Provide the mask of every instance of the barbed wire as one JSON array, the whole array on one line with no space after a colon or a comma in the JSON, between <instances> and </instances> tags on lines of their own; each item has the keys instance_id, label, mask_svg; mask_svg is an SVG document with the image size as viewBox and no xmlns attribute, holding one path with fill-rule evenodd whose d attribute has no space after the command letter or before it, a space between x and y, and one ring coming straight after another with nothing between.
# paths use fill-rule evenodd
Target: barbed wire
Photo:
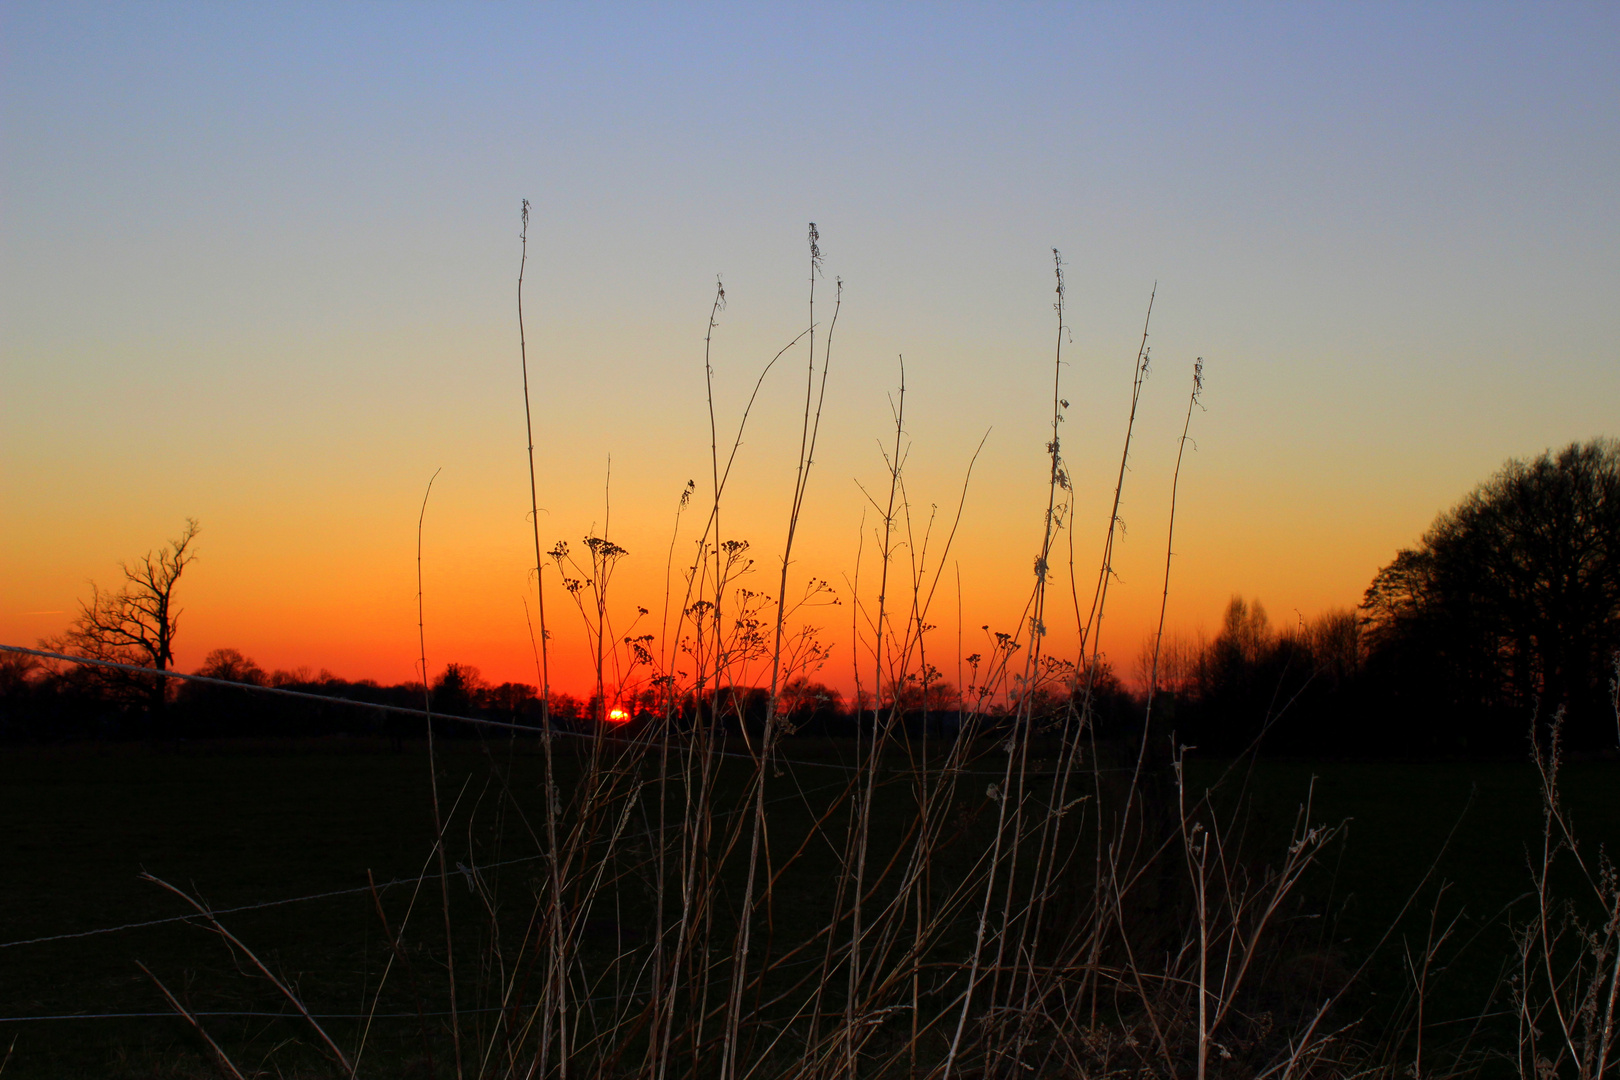
<instances>
[{"instance_id":1,"label":"barbed wire","mask_svg":"<svg viewBox=\"0 0 1620 1080\"><path fill-rule=\"evenodd\" d=\"M194 923L205 916L193 913L138 921L74 932L68 932L0 943L0 950L24 946L79 939L126 931L178 923ZM228 915L311 901L372 892L373 885L359 886L209 910L209 916ZM486 871L545 859L542 853L482 864L465 865L458 861L456 869L450 873L468 878ZM436 871L410 877L397 877L374 885L377 892L401 885L411 885L436 880L441 876ZM840 786L840 782L780 796L767 801L767 805L788 801ZM666 832L675 831L682 826L672 823L664 827ZM748 809L744 807L727 812L724 816L732 816ZM651 835L650 829L636 835Z\"/></svg>"},{"instance_id":2,"label":"barbed wire","mask_svg":"<svg viewBox=\"0 0 1620 1080\"><path fill-rule=\"evenodd\" d=\"M164 917L75 932L70 932L0 943L0 950L23 946L83 938L176 923L193 923L205 916L193 914ZM209 916L228 915L317 900L370 892L373 886L367 885L209 910ZM378 892L400 885L416 884L437 879L440 875L435 872L412 877L391 879L375 886ZM542 859L544 855L532 855L479 866L478 871ZM459 869L453 873L465 875L470 871Z\"/></svg>"},{"instance_id":3,"label":"barbed wire","mask_svg":"<svg viewBox=\"0 0 1620 1080\"><path fill-rule=\"evenodd\" d=\"M0 1016L0 1024L11 1023L80 1020L184 1018L182 1014L172 1011L83 1013L24 1016ZM420 1012L370 1013L310 1013L307 1018L319 1021L340 1020L411 1019L454 1016L449 1010ZM239 1010L190 1011L190 1016L200 1018L237 1018L288 1019L303 1022L306 1016L295 1012ZM508 1011L514 1006L490 1006L456 1011L461 1015L482 1014ZM818 962L813 955L789 962L774 965L774 970L803 967ZM624 996L614 994L586 998L578 1003L592 1005L625 1000ZM626 995L632 999L647 997L645 990Z\"/></svg>"},{"instance_id":4,"label":"barbed wire","mask_svg":"<svg viewBox=\"0 0 1620 1080\"><path fill-rule=\"evenodd\" d=\"M239 682L207 676L152 669L134 665L0 643L0 650L82 665L109 668L194 683L268 694L324 704L344 705L421 718L427 715L423 710L363 700ZM190 914L136 921L94 929L41 936L0 943L0 950L84 938L171 924L193 922L201 916ZM373 886L366 885L265 901L212 910L212 915L227 915L369 892ZM544 729L486 718L434 713L438 719L537 735L544 734ZM859 773L864 767L840 762L825 762L782 756L780 764L787 767L826 768L848 773ZM376 886L379 891L405 884L417 884L440 877L436 872L402 878L397 877ZM492 863L483 868L493 869L545 858L538 854ZM978 770L958 768L954 774L968 776L1001 776L1004 770ZM839 786L832 783L781 797L770 802L784 801ZM715 749L707 753L754 762L754 755ZM553 728L553 734L582 739L594 738L589 734ZM472 871L459 868L453 872L465 875ZM1099 771L1130 771L1121 769L1105 769Z\"/></svg>"},{"instance_id":5,"label":"barbed wire","mask_svg":"<svg viewBox=\"0 0 1620 1080\"><path fill-rule=\"evenodd\" d=\"M172 1018L183 1019L183 1014L172 1011L147 1012L83 1013L0 1017L0 1024L33 1022L83 1020ZM419 1017L442 1017L452 1015L447 1011L429 1011L425 1012L363 1014L357 1013L310 1013L309 1018L319 1021L373 1019L415 1019ZM201 1018L283 1018L304 1022L306 1018L300 1013L244 1010L190 1011L190 1016ZM457 1010L461 1015L504 1011L502 1006Z\"/></svg>"}]
</instances>

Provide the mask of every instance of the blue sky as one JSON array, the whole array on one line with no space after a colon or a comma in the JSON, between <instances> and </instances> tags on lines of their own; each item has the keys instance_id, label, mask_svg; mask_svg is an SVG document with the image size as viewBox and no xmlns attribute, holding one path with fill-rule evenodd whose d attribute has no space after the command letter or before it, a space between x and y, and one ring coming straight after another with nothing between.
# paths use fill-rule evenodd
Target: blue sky
<instances>
[{"instance_id":1,"label":"blue sky","mask_svg":"<svg viewBox=\"0 0 1620 1080\"><path fill-rule=\"evenodd\" d=\"M198 515L217 570L198 575L194 645L238 643L276 663L339 659L392 672L401 588L394 580L422 482L441 464L453 531L441 539L466 609L441 615L462 652L503 657L522 569L522 460L513 456L517 204L534 201L528 306L555 532L580 536L596 520L608 454L633 550L667 543L667 502L706 462L698 347L716 274L730 295L716 368L733 413L760 363L803 322L805 222L819 223L829 271L847 282L812 550L843 566L861 526L855 478L872 479L900 353L906 355L917 500L950 501L971 444L991 428L964 547L990 595L1026 572L1038 523L1052 330L1050 248L1062 248L1070 288L1069 448L1088 513L1110 488L1134 343L1155 281L1155 369L1127 506L1130 586L1156 596L1168 465L1191 358L1207 357L1210 386L1186 509L1181 625L1211 624L1229 592L1261 596L1276 613L1353 603L1376 567L1506 458L1617 430L1620 372L1620 9L1612 5L257 5L7 3L0 18L0 486L0 638L31 639L95 577ZM768 389L746 476L762 545L779 526L781 454L794 410L791 380Z\"/></svg>"}]
</instances>

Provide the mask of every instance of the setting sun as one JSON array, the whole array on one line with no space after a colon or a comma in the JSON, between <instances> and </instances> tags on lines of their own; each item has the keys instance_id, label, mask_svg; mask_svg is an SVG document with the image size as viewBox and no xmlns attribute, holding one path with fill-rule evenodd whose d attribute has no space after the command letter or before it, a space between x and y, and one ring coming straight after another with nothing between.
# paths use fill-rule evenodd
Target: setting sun
<instances>
[{"instance_id":1,"label":"setting sun","mask_svg":"<svg viewBox=\"0 0 1620 1080\"><path fill-rule=\"evenodd\" d=\"M506 1080L1116 1080L1143 1073L1183 1080L1620 1080L1620 230L1620 0L984 4L582 2L376 3L0 0L0 510L0 867L27 867L0 886L0 1079L407 1075Z\"/></svg>"}]
</instances>

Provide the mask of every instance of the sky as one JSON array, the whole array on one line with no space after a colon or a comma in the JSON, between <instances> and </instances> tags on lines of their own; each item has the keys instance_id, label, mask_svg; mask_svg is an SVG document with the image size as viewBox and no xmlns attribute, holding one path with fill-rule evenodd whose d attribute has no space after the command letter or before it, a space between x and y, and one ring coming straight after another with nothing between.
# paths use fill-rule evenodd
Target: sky
<instances>
[{"instance_id":1,"label":"sky","mask_svg":"<svg viewBox=\"0 0 1620 1080\"><path fill-rule=\"evenodd\" d=\"M491 679L534 681L532 544L516 302L521 199L532 201L524 298L543 544L607 533L628 551L609 594L617 631L658 621L699 515L675 516L687 480L711 497L704 343L717 277L727 292L712 341L715 420L727 444L763 366L809 325L807 223L820 228L819 340L842 279L822 425L790 569L790 592L826 579L842 602L800 611L832 650L820 679L849 687L855 602L870 605L903 363L906 500L917 536L935 515L925 571L940 572L930 649L948 662L1019 623L1044 532L1055 352L1053 248L1066 272L1062 450L1074 480L1073 559L1088 602L1109 518L1149 296L1151 365L1135 421L1102 647L1127 675L1159 619L1173 468L1196 357L1207 366L1179 484L1166 617L1171 634L1212 633L1232 594L1260 600L1280 625L1356 604L1375 571L1505 460L1620 431L1620 12L1614 4L1094 5L38 4L7 0L0 21L0 642L28 645L65 629L81 597L197 518L199 556L181 582L180 668L232 646L266 666L404 681L418 665L417 540L421 515L423 636L430 669L470 662ZM754 589L773 594L788 525L808 357L801 342L763 379L725 496L724 535L751 543ZM548 569L557 686L588 686L586 635ZM1053 651L1073 650L1073 616L1050 626ZM961 525L946 556L940 548L961 499ZM895 549L906 575L921 540Z\"/></svg>"}]
</instances>

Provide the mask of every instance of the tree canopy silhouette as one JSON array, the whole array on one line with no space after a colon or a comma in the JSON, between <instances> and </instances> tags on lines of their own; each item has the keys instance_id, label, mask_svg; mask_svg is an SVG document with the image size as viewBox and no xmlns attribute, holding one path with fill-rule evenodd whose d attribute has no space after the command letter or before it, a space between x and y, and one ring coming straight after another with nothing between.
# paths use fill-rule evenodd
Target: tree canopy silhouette
<instances>
[{"instance_id":1,"label":"tree canopy silhouette","mask_svg":"<svg viewBox=\"0 0 1620 1080\"><path fill-rule=\"evenodd\" d=\"M1494 725L1496 739L1521 726L1533 711L1547 724L1558 708L1567 709L1571 742L1591 742L1612 731L1613 718L1604 705L1620 642L1620 441L1598 438L1526 461L1513 460L1432 524L1416 548L1403 550L1376 575L1363 601L1373 661L1413 707L1443 709L1456 718L1478 717L1474 725Z\"/></svg>"}]
</instances>

